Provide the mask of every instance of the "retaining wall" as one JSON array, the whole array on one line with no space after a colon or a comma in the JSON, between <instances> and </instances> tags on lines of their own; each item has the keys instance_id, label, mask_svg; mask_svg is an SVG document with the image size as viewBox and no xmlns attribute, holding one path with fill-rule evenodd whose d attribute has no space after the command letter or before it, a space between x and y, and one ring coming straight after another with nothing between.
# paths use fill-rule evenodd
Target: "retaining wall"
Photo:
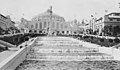
<instances>
[{"instance_id":1,"label":"retaining wall","mask_svg":"<svg viewBox=\"0 0 120 70\"><path fill-rule=\"evenodd\" d=\"M0 44L1 44L8 47L16 47L16 46L4 41L0 40Z\"/></svg>"},{"instance_id":2,"label":"retaining wall","mask_svg":"<svg viewBox=\"0 0 120 70\"><path fill-rule=\"evenodd\" d=\"M34 46L34 42L37 40L34 38L33 42L32 39L27 42L27 46L25 46L26 44L26 42L20 45L24 46L23 47L17 51L12 55L6 59L2 62L0 64L0 70L15 70L16 67L21 63L22 63L22 60L23 62L26 58L26 55L27 53L30 49L30 47Z\"/></svg>"}]
</instances>

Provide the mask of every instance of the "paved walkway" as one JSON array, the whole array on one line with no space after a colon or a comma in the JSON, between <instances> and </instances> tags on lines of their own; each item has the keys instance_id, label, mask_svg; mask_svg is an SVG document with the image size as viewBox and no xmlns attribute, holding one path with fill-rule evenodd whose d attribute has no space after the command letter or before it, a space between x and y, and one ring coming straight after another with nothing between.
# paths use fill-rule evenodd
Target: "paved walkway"
<instances>
[{"instance_id":1,"label":"paved walkway","mask_svg":"<svg viewBox=\"0 0 120 70\"><path fill-rule=\"evenodd\" d=\"M0 63L10 56L16 52L16 51L11 50L7 50L7 51L0 52Z\"/></svg>"},{"instance_id":2,"label":"paved walkway","mask_svg":"<svg viewBox=\"0 0 120 70\"><path fill-rule=\"evenodd\" d=\"M99 52L108 54L113 56L114 58L114 60L119 60L120 62L120 49L117 49L115 48L102 46L88 42L81 41L79 40L75 40L81 42L84 46L89 47L93 48L91 47L96 48L100 51Z\"/></svg>"}]
</instances>

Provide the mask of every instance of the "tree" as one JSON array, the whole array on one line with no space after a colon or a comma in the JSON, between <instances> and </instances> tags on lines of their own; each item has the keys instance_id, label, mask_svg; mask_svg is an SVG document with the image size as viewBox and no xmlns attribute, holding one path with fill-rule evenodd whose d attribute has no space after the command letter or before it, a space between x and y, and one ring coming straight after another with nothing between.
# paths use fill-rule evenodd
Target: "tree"
<instances>
[{"instance_id":1,"label":"tree","mask_svg":"<svg viewBox=\"0 0 120 70\"><path fill-rule=\"evenodd\" d=\"M3 30L0 26L0 35L2 35L3 34L5 30Z\"/></svg>"},{"instance_id":2,"label":"tree","mask_svg":"<svg viewBox=\"0 0 120 70\"><path fill-rule=\"evenodd\" d=\"M87 68L86 70L91 70L91 68Z\"/></svg>"},{"instance_id":3,"label":"tree","mask_svg":"<svg viewBox=\"0 0 120 70\"><path fill-rule=\"evenodd\" d=\"M116 35L120 34L120 27L119 26L115 26L113 29L114 29L113 34L113 36L118 36Z\"/></svg>"}]
</instances>

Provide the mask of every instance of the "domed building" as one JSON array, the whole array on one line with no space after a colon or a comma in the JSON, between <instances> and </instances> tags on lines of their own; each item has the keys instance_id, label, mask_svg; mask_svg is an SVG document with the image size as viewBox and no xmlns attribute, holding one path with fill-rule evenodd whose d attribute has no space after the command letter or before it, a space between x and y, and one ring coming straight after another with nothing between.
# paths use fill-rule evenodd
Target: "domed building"
<instances>
[{"instance_id":1,"label":"domed building","mask_svg":"<svg viewBox=\"0 0 120 70\"><path fill-rule=\"evenodd\" d=\"M47 33L51 35L53 34L57 34L55 33L60 34L68 34L75 33L71 31L71 28L69 23L65 21L66 20L62 17L56 14L52 11L52 7L49 8L51 9L49 9L43 13L37 15L32 18L31 21L27 21L26 19L22 18L21 20L21 24L25 24L25 28L28 28L29 31L27 32L38 33L43 33L47 34Z\"/></svg>"}]
</instances>

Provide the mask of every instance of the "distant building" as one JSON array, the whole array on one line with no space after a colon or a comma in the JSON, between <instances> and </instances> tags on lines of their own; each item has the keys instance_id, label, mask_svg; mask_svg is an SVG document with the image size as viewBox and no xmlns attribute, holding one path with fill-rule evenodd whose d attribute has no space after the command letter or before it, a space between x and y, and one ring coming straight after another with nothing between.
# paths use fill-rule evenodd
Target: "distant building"
<instances>
[{"instance_id":1,"label":"distant building","mask_svg":"<svg viewBox=\"0 0 120 70\"><path fill-rule=\"evenodd\" d=\"M93 18L93 22L92 23L93 25L91 25L91 28L93 31L97 31L97 33L98 35L103 34L102 30L104 30L104 28L105 26L120 26L120 13L117 12L113 12L103 16L104 16L96 19L96 18ZM90 23L91 23L91 22Z\"/></svg>"},{"instance_id":2,"label":"distant building","mask_svg":"<svg viewBox=\"0 0 120 70\"><path fill-rule=\"evenodd\" d=\"M0 28L2 28L4 30L14 29L15 27L15 22L11 20L10 16L5 16L1 14L0 15Z\"/></svg>"},{"instance_id":3,"label":"distant building","mask_svg":"<svg viewBox=\"0 0 120 70\"><path fill-rule=\"evenodd\" d=\"M29 21L23 18L21 19L21 23L22 27L26 28L27 29L26 32L33 33L42 33L57 34L55 33L60 34L72 34L77 32L77 29L75 25L70 25L74 23L72 22L66 22L64 18L56 14L52 11L52 7L49 8L51 9L49 9L45 12L38 15L34 17Z\"/></svg>"},{"instance_id":4,"label":"distant building","mask_svg":"<svg viewBox=\"0 0 120 70\"><path fill-rule=\"evenodd\" d=\"M8 28L12 27L16 27L14 26L15 22L13 22L10 17L11 16L5 16L1 14L0 15L0 27L5 30Z\"/></svg>"},{"instance_id":5,"label":"distant building","mask_svg":"<svg viewBox=\"0 0 120 70\"><path fill-rule=\"evenodd\" d=\"M25 27L24 24L20 24L22 23L18 21L14 23L17 23L15 25L17 29L18 29L20 33L27 33L27 29L29 29Z\"/></svg>"},{"instance_id":6,"label":"distant building","mask_svg":"<svg viewBox=\"0 0 120 70\"><path fill-rule=\"evenodd\" d=\"M89 33L88 30L90 29L90 25L88 21L86 20L82 20L82 21L79 25L79 29L80 33L85 34Z\"/></svg>"}]
</instances>

